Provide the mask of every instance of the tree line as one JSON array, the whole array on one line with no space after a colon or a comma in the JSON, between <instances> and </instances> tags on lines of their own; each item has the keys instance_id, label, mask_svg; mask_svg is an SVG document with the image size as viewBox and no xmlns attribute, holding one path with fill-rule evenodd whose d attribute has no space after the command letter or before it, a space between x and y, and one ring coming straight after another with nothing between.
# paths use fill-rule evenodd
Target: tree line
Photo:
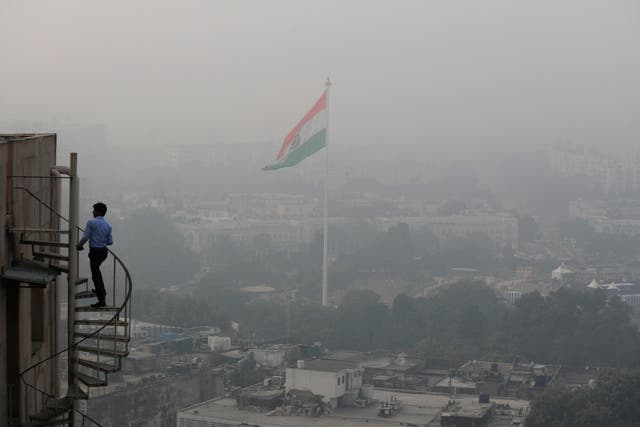
<instances>
[{"instance_id":1,"label":"tree line","mask_svg":"<svg viewBox=\"0 0 640 427\"><path fill-rule=\"evenodd\" d=\"M340 305L334 308L325 308L304 297L291 302L277 295L269 299L255 298L234 289L204 287L197 290L194 296L182 296L146 290L145 302L137 313L146 320L168 322L181 326L212 324L225 327L232 321L240 323L241 336L274 340L287 340L287 312L289 313L290 341L311 344L318 341L332 349L350 349L368 351L384 349L409 352L426 357L438 357L456 359L485 359L509 361L517 360L583 366L640 366L640 334L630 321L630 308L617 298L610 298L602 291L589 292L561 289L546 298L537 293L525 295L514 305L509 305L497 298L493 290L481 283L466 282L441 287L427 297L415 297L399 294L390 305L384 304L377 293L367 290L358 290L347 293Z\"/></svg>"}]
</instances>

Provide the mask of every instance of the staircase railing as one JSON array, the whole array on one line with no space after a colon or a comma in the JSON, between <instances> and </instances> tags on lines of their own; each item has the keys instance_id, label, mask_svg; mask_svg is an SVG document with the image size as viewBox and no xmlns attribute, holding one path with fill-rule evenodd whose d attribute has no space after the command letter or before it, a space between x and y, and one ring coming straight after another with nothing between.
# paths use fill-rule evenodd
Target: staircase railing
<instances>
[{"instance_id":1,"label":"staircase railing","mask_svg":"<svg viewBox=\"0 0 640 427\"><path fill-rule=\"evenodd\" d=\"M97 347L100 348L101 338L101 332L108 328L114 328L114 336L120 328L124 328L126 352L128 351L129 339L131 335L130 330L132 282L130 273L124 262L109 248L108 252L113 260L113 269L111 293L115 309L114 314L99 327L91 332L87 332L84 336L77 340L74 339L74 344L66 347L50 355L20 372L19 377L25 391L25 408L34 408L37 413L38 409L44 408L47 398L53 398L57 397L33 384L30 384L26 378L30 376L34 377L37 384L38 376L36 371L46 363L59 363L58 357L66 353L70 355L75 352L82 343L89 340L97 341ZM56 217L68 224L69 220L25 186L12 186L16 190L21 190ZM124 296L121 305L115 306L116 290L117 266L124 272L124 280L123 284ZM98 422L71 405L70 409L81 416L82 424L100 426ZM74 372L68 372L68 375L75 375L78 371L77 358L76 356ZM29 422L28 411L20 411L27 417L20 422ZM29 397L30 393L34 395L34 404L32 407ZM119 342L113 339L114 351ZM78 227L74 232L84 232L82 228ZM69 247L69 252L77 249ZM88 280L86 286L88 291ZM80 386L76 382L76 387ZM124 318L124 324L121 323Z\"/></svg>"},{"instance_id":2,"label":"staircase railing","mask_svg":"<svg viewBox=\"0 0 640 427\"><path fill-rule=\"evenodd\" d=\"M24 385L26 389L30 389L34 395L34 399L39 399L40 403L39 407L41 408L45 407L47 399L57 397L31 384L26 383L21 377L23 387ZM103 427L99 422L88 415L84 413L79 410L72 405L68 408L80 417L80 427ZM28 425L28 417L24 417L27 419L20 420Z\"/></svg>"}]
</instances>

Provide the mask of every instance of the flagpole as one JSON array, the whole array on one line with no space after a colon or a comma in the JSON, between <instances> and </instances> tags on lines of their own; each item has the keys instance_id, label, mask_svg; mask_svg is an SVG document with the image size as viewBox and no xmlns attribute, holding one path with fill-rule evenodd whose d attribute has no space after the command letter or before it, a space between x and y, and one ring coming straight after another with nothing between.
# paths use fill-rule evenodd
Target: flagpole
<instances>
[{"instance_id":1,"label":"flagpole","mask_svg":"<svg viewBox=\"0 0 640 427\"><path fill-rule=\"evenodd\" d=\"M322 306L327 307L328 303L328 286L327 267L328 245L328 187L329 165L329 133L330 91L331 82L328 76L326 82L327 108L326 143L325 150L325 166L324 189L324 207L323 238L323 278L322 301Z\"/></svg>"}]
</instances>

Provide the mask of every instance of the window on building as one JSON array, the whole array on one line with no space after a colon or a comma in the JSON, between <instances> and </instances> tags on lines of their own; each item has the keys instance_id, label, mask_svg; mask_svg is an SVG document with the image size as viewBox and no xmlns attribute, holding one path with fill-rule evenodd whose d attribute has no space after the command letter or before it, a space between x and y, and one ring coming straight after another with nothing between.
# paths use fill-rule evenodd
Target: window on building
<instances>
[{"instance_id":1,"label":"window on building","mask_svg":"<svg viewBox=\"0 0 640 427\"><path fill-rule=\"evenodd\" d=\"M338 377L338 379L337 384L340 385L341 383L341 377Z\"/></svg>"},{"instance_id":2,"label":"window on building","mask_svg":"<svg viewBox=\"0 0 640 427\"><path fill-rule=\"evenodd\" d=\"M44 322L45 314L44 293L44 289L32 288L31 291L31 307L30 311L31 319L31 350L32 354L36 353L42 346L44 341Z\"/></svg>"}]
</instances>

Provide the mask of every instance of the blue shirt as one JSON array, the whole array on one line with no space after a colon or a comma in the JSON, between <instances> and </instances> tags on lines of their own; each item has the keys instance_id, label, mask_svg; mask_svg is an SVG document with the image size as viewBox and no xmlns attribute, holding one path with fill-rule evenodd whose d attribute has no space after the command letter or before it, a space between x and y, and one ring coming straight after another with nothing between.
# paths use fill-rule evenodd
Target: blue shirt
<instances>
[{"instance_id":1,"label":"blue shirt","mask_svg":"<svg viewBox=\"0 0 640 427\"><path fill-rule=\"evenodd\" d=\"M90 248L103 248L114 243L113 242L111 232L112 228L110 224L106 222L101 215L89 220L87 223L84 231L83 238L89 241Z\"/></svg>"}]
</instances>

